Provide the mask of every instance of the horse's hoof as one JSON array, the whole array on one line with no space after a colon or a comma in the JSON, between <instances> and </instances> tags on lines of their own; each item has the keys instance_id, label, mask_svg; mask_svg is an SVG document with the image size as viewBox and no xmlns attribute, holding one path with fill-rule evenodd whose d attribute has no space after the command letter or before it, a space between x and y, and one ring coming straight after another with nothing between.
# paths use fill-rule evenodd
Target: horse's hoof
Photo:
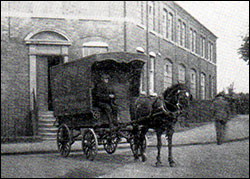
<instances>
[{"instance_id":1,"label":"horse's hoof","mask_svg":"<svg viewBox=\"0 0 250 179\"><path fill-rule=\"evenodd\" d=\"M176 167L177 165L174 161L170 161L169 163L170 167Z\"/></svg>"},{"instance_id":2,"label":"horse's hoof","mask_svg":"<svg viewBox=\"0 0 250 179\"><path fill-rule=\"evenodd\" d=\"M146 155L142 155L142 162L146 162L147 160L147 159Z\"/></svg>"},{"instance_id":3,"label":"horse's hoof","mask_svg":"<svg viewBox=\"0 0 250 179\"><path fill-rule=\"evenodd\" d=\"M217 145L221 145L222 143L223 142L219 141L218 140Z\"/></svg>"},{"instance_id":4,"label":"horse's hoof","mask_svg":"<svg viewBox=\"0 0 250 179\"><path fill-rule=\"evenodd\" d=\"M160 162L156 162L155 165L155 167L163 167L162 163Z\"/></svg>"},{"instance_id":5,"label":"horse's hoof","mask_svg":"<svg viewBox=\"0 0 250 179\"><path fill-rule=\"evenodd\" d=\"M139 160L139 157L135 157L134 160L136 162L140 161Z\"/></svg>"}]
</instances>

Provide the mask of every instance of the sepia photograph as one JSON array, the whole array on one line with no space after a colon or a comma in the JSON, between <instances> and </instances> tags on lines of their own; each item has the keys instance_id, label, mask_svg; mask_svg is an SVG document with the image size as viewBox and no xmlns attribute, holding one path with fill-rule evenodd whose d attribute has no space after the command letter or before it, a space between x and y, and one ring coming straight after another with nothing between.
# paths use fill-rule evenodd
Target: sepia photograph
<instances>
[{"instance_id":1,"label":"sepia photograph","mask_svg":"<svg viewBox=\"0 0 250 179\"><path fill-rule=\"evenodd\" d=\"M1 1L1 178L249 178L249 1Z\"/></svg>"}]
</instances>

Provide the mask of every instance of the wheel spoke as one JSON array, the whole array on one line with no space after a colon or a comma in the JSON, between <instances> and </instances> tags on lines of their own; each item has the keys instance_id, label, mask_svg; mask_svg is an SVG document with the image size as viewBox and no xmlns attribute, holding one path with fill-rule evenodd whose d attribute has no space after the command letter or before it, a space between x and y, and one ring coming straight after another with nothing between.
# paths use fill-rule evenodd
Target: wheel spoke
<instances>
[{"instance_id":1,"label":"wheel spoke","mask_svg":"<svg viewBox=\"0 0 250 179\"><path fill-rule=\"evenodd\" d=\"M98 145L97 137L96 136L93 129L89 129L83 134L82 143L82 149L84 153L85 154L87 159L92 160L94 159L97 153Z\"/></svg>"},{"instance_id":2,"label":"wheel spoke","mask_svg":"<svg viewBox=\"0 0 250 179\"><path fill-rule=\"evenodd\" d=\"M60 126L57 133L57 144L59 153L63 156L66 157L69 155L71 149L70 138L70 132L68 127L64 124Z\"/></svg>"}]
</instances>

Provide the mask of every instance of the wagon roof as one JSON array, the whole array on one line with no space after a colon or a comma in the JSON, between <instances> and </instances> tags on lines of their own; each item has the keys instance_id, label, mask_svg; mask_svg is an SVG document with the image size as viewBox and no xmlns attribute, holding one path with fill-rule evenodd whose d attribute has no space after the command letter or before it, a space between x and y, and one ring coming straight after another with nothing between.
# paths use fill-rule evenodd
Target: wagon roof
<instances>
[{"instance_id":1,"label":"wagon roof","mask_svg":"<svg viewBox=\"0 0 250 179\"><path fill-rule=\"evenodd\" d=\"M97 62L107 60L113 60L119 63L128 63L135 60L139 60L145 62L147 62L148 56L147 56L143 54L134 53L126 52L111 52L107 53L101 53L88 56L72 61L61 65L69 65L73 63L77 63L79 61L85 61L86 65L88 64L90 66L95 62Z\"/></svg>"}]
</instances>

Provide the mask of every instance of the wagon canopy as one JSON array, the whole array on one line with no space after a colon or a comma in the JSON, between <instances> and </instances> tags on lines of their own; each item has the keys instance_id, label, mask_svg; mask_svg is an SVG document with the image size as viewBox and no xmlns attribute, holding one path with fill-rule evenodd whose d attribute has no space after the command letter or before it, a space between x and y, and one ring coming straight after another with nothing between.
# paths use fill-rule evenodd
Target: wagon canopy
<instances>
[{"instance_id":1,"label":"wagon canopy","mask_svg":"<svg viewBox=\"0 0 250 179\"><path fill-rule=\"evenodd\" d=\"M89 56L67 63L56 66L51 69L51 83L52 99L54 111L55 116L72 115L82 113L90 113L92 106L92 89L95 85L95 84L99 83L100 75L104 73L108 74L112 76L113 84L120 84L118 85L113 85L116 92L118 96L123 96L134 97L139 95L140 81L141 70L142 70L144 63L146 63L148 58L146 55L133 53L123 52L113 52L109 53L96 54ZM122 84L129 84L127 85L120 85Z\"/></svg>"}]
</instances>

